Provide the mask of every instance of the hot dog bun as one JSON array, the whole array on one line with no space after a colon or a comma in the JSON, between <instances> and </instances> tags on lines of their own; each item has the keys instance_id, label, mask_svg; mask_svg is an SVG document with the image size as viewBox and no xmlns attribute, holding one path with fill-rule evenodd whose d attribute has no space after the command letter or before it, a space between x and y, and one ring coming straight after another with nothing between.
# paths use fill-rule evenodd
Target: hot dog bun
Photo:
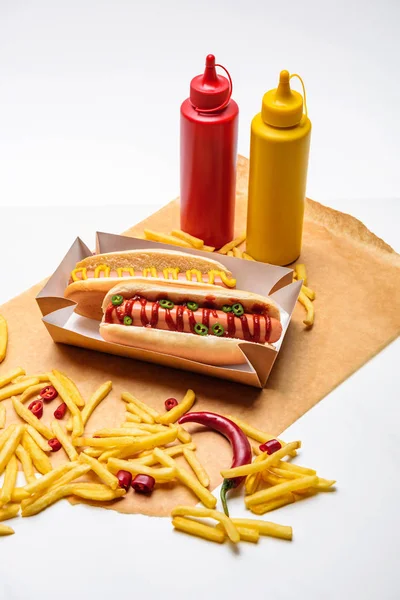
<instances>
[{"instance_id":1,"label":"hot dog bun","mask_svg":"<svg viewBox=\"0 0 400 600\"><path fill-rule=\"evenodd\" d=\"M198 270L203 278L208 279L209 271L222 272L229 282L229 287L234 287L236 283L231 272L221 263L212 259L177 251L152 249L133 250L95 255L78 262L73 273L77 270L85 273L85 278L73 281L72 276L63 295L77 304L75 312L83 316L94 319L101 320L102 316L101 305L107 292L120 282L126 282L141 277L144 269L154 269L159 277L151 277L151 281L158 281L161 275L160 281L164 282L163 273L164 269L178 269L180 279L174 282L178 284L192 285L186 278L186 272L192 269ZM105 266L109 267L111 276L94 276L96 268ZM116 269L132 269L136 274L132 277L125 272L123 277L116 276ZM223 285L222 280L217 276L215 281L216 285Z\"/></svg>"},{"instance_id":2,"label":"hot dog bun","mask_svg":"<svg viewBox=\"0 0 400 600\"><path fill-rule=\"evenodd\" d=\"M255 344L240 339L210 335L202 336L191 333L165 330L150 327L136 326L126 326L121 324L107 323L103 321L100 326L100 334L106 341L152 351L156 351L186 359L214 365L227 365L242 364L247 362L238 344L245 343ZM201 305L211 301L216 308L221 308L226 304L240 302L246 311L251 311L256 305L258 311L266 311L271 318L277 321L281 329L279 308L271 298L239 290L229 290L216 286L200 284L192 285L178 285L174 282L163 281L150 283L145 279L138 278L113 287L106 296L103 303L103 309L105 313L113 296L119 294L125 299L129 299L137 295L145 297L148 301L154 301L161 298L167 298L177 304L189 301L195 302ZM262 344L268 347L273 347L269 344Z\"/></svg>"}]
</instances>

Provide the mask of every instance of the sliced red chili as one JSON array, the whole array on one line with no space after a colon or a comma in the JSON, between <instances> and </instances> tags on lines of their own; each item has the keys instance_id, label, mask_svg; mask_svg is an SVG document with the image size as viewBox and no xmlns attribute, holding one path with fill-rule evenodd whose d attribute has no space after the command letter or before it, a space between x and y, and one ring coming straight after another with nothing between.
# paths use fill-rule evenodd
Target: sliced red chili
<instances>
[{"instance_id":1,"label":"sliced red chili","mask_svg":"<svg viewBox=\"0 0 400 600\"><path fill-rule=\"evenodd\" d=\"M118 479L119 483L119 487L120 487L128 491L131 485L132 479L132 474L129 472L125 470L119 470L116 475Z\"/></svg>"},{"instance_id":2,"label":"sliced red chili","mask_svg":"<svg viewBox=\"0 0 400 600\"><path fill-rule=\"evenodd\" d=\"M277 439L272 439L260 445L259 448L262 452L266 452L269 456L270 455L281 449L282 445L281 444Z\"/></svg>"},{"instance_id":3,"label":"sliced red chili","mask_svg":"<svg viewBox=\"0 0 400 600\"><path fill-rule=\"evenodd\" d=\"M165 402L165 407L167 411L169 411L173 408L178 405L178 401L174 398L170 397L172 398L168 398Z\"/></svg>"},{"instance_id":4,"label":"sliced red chili","mask_svg":"<svg viewBox=\"0 0 400 600\"><path fill-rule=\"evenodd\" d=\"M41 390L39 394L41 398L45 401L50 401L54 399L58 396L58 392L57 391L53 386L47 386Z\"/></svg>"},{"instance_id":5,"label":"sliced red chili","mask_svg":"<svg viewBox=\"0 0 400 600\"><path fill-rule=\"evenodd\" d=\"M155 483L155 479L151 476L147 475L137 474L132 482L132 487L136 493L147 494L151 494L154 488Z\"/></svg>"},{"instance_id":6,"label":"sliced red chili","mask_svg":"<svg viewBox=\"0 0 400 600\"><path fill-rule=\"evenodd\" d=\"M54 412L54 416L55 418L60 420L61 419L65 416L67 408L67 406L64 402L60 404Z\"/></svg>"},{"instance_id":7,"label":"sliced red chili","mask_svg":"<svg viewBox=\"0 0 400 600\"><path fill-rule=\"evenodd\" d=\"M34 400L28 407L28 408L39 420L43 415L43 402L40 400Z\"/></svg>"},{"instance_id":8,"label":"sliced red chili","mask_svg":"<svg viewBox=\"0 0 400 600\"><path fill-rule=\"evenodd\" d=\"M57 438L53 438L47 441L50 447L52 452L56 452L61 449L62 446L60 442Z\"/></svg>"}]
</instances>

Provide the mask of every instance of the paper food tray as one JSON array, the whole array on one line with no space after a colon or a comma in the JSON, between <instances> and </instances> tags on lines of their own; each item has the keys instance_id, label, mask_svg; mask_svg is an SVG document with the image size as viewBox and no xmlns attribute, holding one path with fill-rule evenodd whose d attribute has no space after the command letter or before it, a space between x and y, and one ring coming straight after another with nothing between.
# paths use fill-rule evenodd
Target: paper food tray
<instances>
[{"instance_id":1,"label":"paper food tray","mask_svg":"<svg viewBox=\"0 0 400 600\"><path fill-rule=\"evenodd\" d=\"M36 298L38 304L43 316L43 322L55 342L62 343L180 369L229 380L256 387L264 387L282 344L301 287L301 281L292 282L292 269L224 256L219 256L193 249L179 248L181 252L220 259L226 267L232 271L237 281L237 288L272 297L279 306L283 330L280 340L272 348L243 341L239 345L243 355L243 364L237 365L214 366L153 351L138 349L104 341L99 334L99 322L74 313L74 303L64 298L63 294L76 263L91 255L91 251L81 240L77 238L54 273ZM155 248L177 250L175 246L124 236L97 232L96 253L103 253L127 250Z\"/></svg>"}]
</instances>

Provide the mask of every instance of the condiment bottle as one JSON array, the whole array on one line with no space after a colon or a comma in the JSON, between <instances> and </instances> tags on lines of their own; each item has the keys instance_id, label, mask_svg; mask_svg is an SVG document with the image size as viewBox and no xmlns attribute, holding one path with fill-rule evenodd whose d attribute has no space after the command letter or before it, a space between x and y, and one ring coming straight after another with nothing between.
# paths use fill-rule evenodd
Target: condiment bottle
<instances>
[{"instance_id":1,"label":"condiment bottle","mask_svg":"<svg viewBox=\"0 0 400 600\"><path fill-rule=\"evenodd\" d=\"M190 86L190 97L181 104L180 174L181 178L181 229L199 238L203 239L206 245L218 248L233 239L234 227L238 116L238 106L232 98L232 83L228 71L221 65L216 65L214 56L210 53L206 59L205 72L192 79ZM224 68L228 78L216 74L216 67Z\"/></svg>"},{"instance_id":2,"label":"condiment bottle","mask_svg":"<svg viewBox=\"0 0 400 600\"><path fill-rule=\"evenodd\" d=\"M301 249L304 209L311 130L311 123L307 115L304 84L298 75L290 76L288 71L282 70L277 88L269 91L263 96L261 112L254 117L251 126L250 170L249 177L247 232L247 252L257 260L283 266L289 264L299 257ZM299 77L303 87L305 114L303 112L303 97L297 92L290 89L290 77Z\"/></svg>"}]
</instances>

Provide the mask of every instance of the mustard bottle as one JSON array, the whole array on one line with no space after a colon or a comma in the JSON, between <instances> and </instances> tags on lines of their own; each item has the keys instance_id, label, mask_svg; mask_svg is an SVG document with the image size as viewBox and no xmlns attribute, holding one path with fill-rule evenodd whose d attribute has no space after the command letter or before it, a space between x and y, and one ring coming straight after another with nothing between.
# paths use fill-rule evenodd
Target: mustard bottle
<instances>
[{"instance_id":1,"label":"mustard bottle","mask_svg":"<svg viewBox=\"0 0 400 600\"><path fill-rule=\"evenodd\" d=\"M269 91L263 96L261 112L253 118L251 126L250 167L248 198L247 233L247 252L257 260L282 266L292 263L300 256L301 247L306 186L311 130L311 123L307 115L305 91L303 82L298 75L291 75L284 69L280 74L279 84L277 88ZM303 87L305 113L303 113L303 96L289 87L291 77L299 77Z\"/></svg>"}]
</instances>

